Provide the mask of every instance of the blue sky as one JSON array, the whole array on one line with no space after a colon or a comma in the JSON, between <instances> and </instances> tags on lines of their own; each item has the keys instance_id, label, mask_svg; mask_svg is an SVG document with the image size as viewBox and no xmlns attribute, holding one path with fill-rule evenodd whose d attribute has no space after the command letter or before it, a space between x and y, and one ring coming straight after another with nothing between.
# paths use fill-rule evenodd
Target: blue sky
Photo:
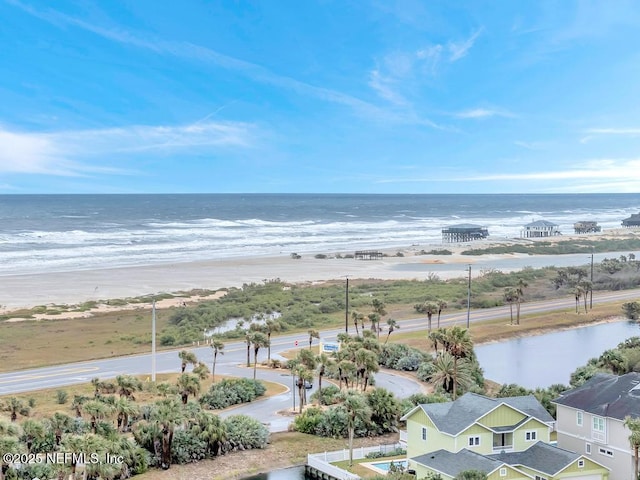
<instances>
[{"instance_id":1,"label":"blue sky","mask_svg":"<svg viewBox=\"0 0 640 480\"><path fill-rule=\"evenodd\" d=\"M148 0L95 2L0 0L0 193L327 192L388 193L640 192L640 3L633 1L419 1L367 0L190 1Z\"/></svg>"}]
</instances>

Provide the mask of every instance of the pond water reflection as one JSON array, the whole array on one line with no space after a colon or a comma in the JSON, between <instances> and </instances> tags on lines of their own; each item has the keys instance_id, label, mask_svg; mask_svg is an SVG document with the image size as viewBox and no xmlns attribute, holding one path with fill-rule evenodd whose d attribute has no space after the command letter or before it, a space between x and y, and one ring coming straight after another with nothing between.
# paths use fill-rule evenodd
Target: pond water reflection
<instances>
[{"instance_id":1,"label":"pond water reflection","mask_svg":"<svg viewBox=\"0 0 640 480\"><path fill-rule=\"evenodd\" d=\"M629 337L640 336L640 329L636 323L622 320L614 322L582 327L540 335L525 337L494 343L479 345L474 348L486 378L502 384L515 383L528 388L545 387L559 383L568 385L570 375L576 368L585 364L590 358L598 357L606 350L614 347Z\"/></svg>"}]
</instances>

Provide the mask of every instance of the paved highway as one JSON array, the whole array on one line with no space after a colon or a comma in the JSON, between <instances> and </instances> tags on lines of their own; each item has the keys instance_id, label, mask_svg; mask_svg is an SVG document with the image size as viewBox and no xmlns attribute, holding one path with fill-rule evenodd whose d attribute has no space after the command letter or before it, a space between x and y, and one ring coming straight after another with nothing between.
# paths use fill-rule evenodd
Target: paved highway
<instances>
[{"instance_id":1,"label":"paved highway","mask_svg":"<svg viewBox=\"0 0 640 480\"><path fill-rule=\"evenodd\" d=\"M5 395L49 388L60 388L69 385L88 382L93 378L110 379L122 374L147 375L151 372L151 353L48 367L0 374L0 395ZM279 416L277 412L288 409L294 404L290 390L282 394L228 411L225 415L233 413L247 413L270 425L272 432L286 429L288 418ZM218 357L216 373L235 376L251 377L254 371L242 366L246 361L246 344L242 342L232 342L225 345L225 354ZM401 397L407 397L421 390L421 385L413 380L387 372L379 372L376 376L377 385L389 389ZM521 315L575 308L575 298L565 298L539 302L522 303ZM279 354L294 347L296 341L302 346L308 344L308 337L304 332L272 337L272 357L278 358ZM156 369L158 373L179 372L180 363L176 350L157 352L156 357ZM606 293L598 292L594 295L594 303L599 303L623 300L634 300L640 298L640 289ZM509 306L471 311L470 322L510 317ZM259 369L258 378L281 383L290 388L292 376L277 370ZM399 321L402 332L426 330L426 318ZM466 324L467 312L458 312L442 315L440 325ZM201 361L211 366L213 356L210 346L191 348ZM343 329L333 329L321 332L321 340L332 342ZM266 359L266 349L261 349L258 361ZM437 318L433 317L433 327Z\"/></svg>"}]
</instances>

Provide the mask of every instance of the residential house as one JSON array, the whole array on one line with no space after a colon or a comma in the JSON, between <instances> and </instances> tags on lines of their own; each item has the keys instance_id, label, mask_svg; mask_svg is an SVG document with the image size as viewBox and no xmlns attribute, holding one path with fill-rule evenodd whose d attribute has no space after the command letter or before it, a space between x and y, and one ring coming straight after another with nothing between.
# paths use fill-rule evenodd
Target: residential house
<instances>
[{"instance_id":1,"label":"residential house","mask_svg":"<svg viewBox=\"0 0 640 480\"><path fill-rule=\"evenodd\" d=\"M559 446L582 453L611 469L611 480L632 480L634 475L634 457L629 440L630 432L624 425L624 421L627 416L640 417L640 373L633 372L620 376L602 373L596 375L579 387L566 392L553 402L557 404L557 436Z\"/></svg>"},{"instance_id":2,"label":"residential house","mask_svg":"<svg viewBox=\"0 0 640 480\"><path fill-rule=\"evenodd\" d=\"M634 227L639 227L640 225L640 213L636 214L632 214L631 216L627 218L622 220L622 226L629 228Z\"/></svg>"},{"instance_id":3,"label":"residential house","mask_svg":"<svg viewBox=\"0 0 640 480\"><path fill-rule=\"evenodd\" d=\"M538 220L525 225L521 235L526 238L538 238L549 237L562 234L559 230L559 226L552 222L545 220Z\"/></svg>"},{"instance_id":4,"label":"residential house","mask_svg":"<svg viewBox=\"0 0 640 480\"><path fill-rule=\"evenodd\" d=\"M491 398L472 393L468 393L452 402L417 405L403 417L407 424L407 453L409 469L415 470L418 479L432 472L439 473L445 480L452 479L462 471L471 469L484 471L490 480L505 479L509 480L520 479L549 480L572 477L581 478L591 475L600 480L609 478L606 468L580 454L566 452L548 444L555 421L533 395L504 398Z\"/></svg>"}]
</instances>

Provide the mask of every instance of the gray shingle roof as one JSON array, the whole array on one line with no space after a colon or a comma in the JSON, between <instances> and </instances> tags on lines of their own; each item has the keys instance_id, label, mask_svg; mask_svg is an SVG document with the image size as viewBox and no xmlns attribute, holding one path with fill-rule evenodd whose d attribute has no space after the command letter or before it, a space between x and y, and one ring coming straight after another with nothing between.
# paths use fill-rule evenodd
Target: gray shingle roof
<instances>
[{"instance_id":1,"label":"gray shingle roof","mask_svg":"<svg viewBox=\"0 0 640 480\"><path fill-rule=\"evenodd\" d=\"M640 373L632 372L621 376L602 373L597 374L581 386L563 393L560 397L553 401L560 405L564 405L591 413L596 415L624 420L626 416L640 417Z\"/></svg>"},{"instance_id":2,"label":"gray shingle roof","mask_svg":"<svg viewBox=\"0 0 640 480\"><path fill-rule=\"evenodd\" d=\"M557 227L558 225L552 222L545 220L538 220L525 225L525 227Z\"/></svg>"},{"instance_id":3,"label":"gray shingle roof","mask_svg":"<svg viewBox=\"0 0 640 480\"><path fill-rule=\"evenodd\" d=\"M487 457L515 467L520 466L528 467L551 476L553 476L581 457L580 454L549 445L543 442L537 442L526 450L521 452L511 452L488 455Z\"/></svg>"},{"instance_id":4,"label":"gray shingle roof","mask_svg":"<svg viewBox=\"0 0 640 480\"><path fill-rule=\"evenodd\" d=\"M504 464L504 462L464 449L456 453L441 449L437 451L429 453L412 458L412 460L426 467L443 473L454 478L461 472L469 470L476 470L488 473L492 472Z\"/></svg>"},{"instance_id":5,"label":"gray shingle roof","mask_svg":"<svg viewBox=\"0 0 640 480\"><path fill-rule=\"evenodd\" d=\"M502 398L490 398L472 393L467 393L453 402L443 403L425 404L419 405L440 431L454 435L458 434L486 414L503 403L545 423L549 423L554 421L553 417L544 409L533 395Z\"/></svg>"}]
</instances>

